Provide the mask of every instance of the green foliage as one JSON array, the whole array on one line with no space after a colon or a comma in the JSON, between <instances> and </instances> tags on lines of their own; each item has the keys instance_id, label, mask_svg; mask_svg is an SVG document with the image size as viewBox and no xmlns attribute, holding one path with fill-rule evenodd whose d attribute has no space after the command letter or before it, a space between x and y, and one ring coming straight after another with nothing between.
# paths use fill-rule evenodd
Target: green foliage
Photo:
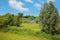
<instances>
[{"instance_id":1,"label":"green foliage","mask_svg":"<svg viewBox=\"0 0 60 40\"><path fill-rule=\"evenodd\" d=\"M22 24L22 20L23 14L22 13L18 13L18 15L10 14L11 13L7 13L4 15L0 16L0 28L11 26L20 26L21 22Z\"/></svg>"},{"instance_id":2,"label":"green foliage","mask_svg":"<svg viewBox=\"0 0 60 40\"><path fill-rule=\"evenodd\" d=\"M42 25L42 31L47 32L45 33L49 33L53 35L53 34L57 33L58 30L56 30L57 26L56 26L58 22L58 15L59 17L57 9L55 7L51 1L49 3L45 3L44 7L41 9L40 16L40 21Z\"/></svg>"},{"instance_id":3,"label":"green foliage","mask_svg":"<svg viewBox=\"0 0 60 40\"><path fill-rule=\"evenodd\" d=\"M22 15L22 13L18 13L16 25L18 28L22 22L23 13Z\"/></svg>"},{"instance_id":4,"label":"green foliage","mask_svg":"<svg viewBox=\"0 0 60 40\"><path fill-rule=\"evenodd\" d=\"M0 28L4 28L7 27L6 22L6 21L3 16L0 16Z\"/></svg>"},{"instance_id":5,"label":"green foliage","mask_svg":"<svg viewBox=\"0 0 60 40\"><path fill-rule=\"evenodd\" d=\"M4 16L6 20L6 24L11 26L15 23L13 23L14 20L13 19L14 17L15 16L9 13L5 14Z\"/></svg>"}]
</instances>

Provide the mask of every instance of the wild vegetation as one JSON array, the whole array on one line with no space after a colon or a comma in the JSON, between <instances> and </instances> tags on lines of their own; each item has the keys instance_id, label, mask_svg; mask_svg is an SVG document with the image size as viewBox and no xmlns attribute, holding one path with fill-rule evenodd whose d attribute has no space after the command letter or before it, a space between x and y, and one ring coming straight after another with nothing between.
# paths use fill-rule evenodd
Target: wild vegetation
<instances>
[{"instance_id":1,"label":"wild vegetation","mask_svg":"<svg viewBox=\"0 0 60 40\"><path fill-rule=\"evenodd\" d=\"M44 7L41 8L43 9L41 9L39 17L32 16L28 15L27 16L23 16L23 13L18 13L18 15L10 14L12 13L7 13L4 15L0 15L0 40L60 40L59 36L60 38L60 24L59 26L60 22L60 17L58 13L57 8L56 9L52 2L48 2L50 3L45 3Z\"/></svg>"}]
</instances>

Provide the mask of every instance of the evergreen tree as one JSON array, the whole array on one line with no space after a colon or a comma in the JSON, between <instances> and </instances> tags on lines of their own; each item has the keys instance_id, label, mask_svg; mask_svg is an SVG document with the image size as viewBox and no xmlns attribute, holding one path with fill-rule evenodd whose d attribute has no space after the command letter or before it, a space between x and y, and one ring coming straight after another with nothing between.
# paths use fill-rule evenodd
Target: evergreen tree
<instances>
[{"instance_id":1,"label":"evergreen tree","mask_svg":"<svg viewBox=\"0 0 60 40\"><path fill-rule=\"evenodd\" d=\"M58 12L57 10L53 4L54 3L50 1L49 3L45 3L44 7L41 9L40 16L39 15L40 19L40 20L42 27L42 31L48 33L52 34L53 35L55 33L57 33L57 28L56 30L57 26L56 27L58 20L58 15L59 17Z\"/></svg>"}]
</instances>

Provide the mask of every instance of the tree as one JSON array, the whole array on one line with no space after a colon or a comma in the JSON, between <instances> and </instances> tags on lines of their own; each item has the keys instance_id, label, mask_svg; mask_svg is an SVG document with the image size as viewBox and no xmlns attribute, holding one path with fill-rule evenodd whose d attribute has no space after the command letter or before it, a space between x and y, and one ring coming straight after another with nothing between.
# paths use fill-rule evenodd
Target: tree
<instances>
[{"instance_id":1,"label":"tree","mask_svg":"<svg viewBox=\"0 0 60 40\"><path fill-rule=\"evenodd\" d=\"M17 25L15 25L19 27L22 22L23 13L18 13L17 20Z\"/></svg>"},{"instance_id":2,"label":"tree","mask_svg":"<svg viewBox=\"0 0 60 40\"><path fill-rule=\"evenodd\" d=\"M14 22L14 15L13 13L10 17L10 22L11 20L10 25L13 26L14 26L15 22L14 24L15 20Z\"/></svg>"},{"instance_id":3,"label":"tree","mask_svg":"<svg viewBox=\"0 0 60 40\"><path fill-rule=\"evenodd\" d=\"M11 26L14 26L14 15L9 13L5 13L7 14L0 16L0 28L5 28L9 26L7 25Z\"/></svg>"},{"instance_id":4,"label":"tree","mask_svg":"<svg viewBox=\"0 0 60 40\"><path fill-rule=\"evenodd\" d=\"M14 15L9 13L6 13L4 16L6 20L6 25L13 26L14 26Z\"/></svg>"},{"instance_id":5,"label":"tree","mask_svg":"<svg viewBox=\"0 0 60 40\"><path fill-rule=\"evenodd\" d=\"M58 27L56 26L58 22L58 15L59 17L58 12L56 7L55 9L55 5L54 7L53 2L50 1L49 3L45 3L44 7L41 9L40 16L39 15L40 19L40 20L42 27L42 31L48 33L52 34L52 35L58 32L57 31L56 29Z\"/></svg>"},{"instance_id":6,"label":"tree","mask_svg":"<svg viewBox=\"0 0 60 40\"><path fill-rule=\"evenodd\" d=\"M4 28L7 27L6 22L5 24L6 21L3 16L0 16L0 28Z\"/></svg>"}]
</instances>

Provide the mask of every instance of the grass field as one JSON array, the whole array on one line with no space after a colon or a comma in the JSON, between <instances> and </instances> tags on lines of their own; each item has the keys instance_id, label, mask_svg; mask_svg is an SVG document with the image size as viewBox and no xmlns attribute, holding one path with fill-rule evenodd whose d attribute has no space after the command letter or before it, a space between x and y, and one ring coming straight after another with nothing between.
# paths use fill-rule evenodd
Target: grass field
<instances>
[{"instance_id":1,"label":"grass field","mask_svg":"<svg viewBox=\"0 0 60 40\"><path fill-rule=\"evenodd\" d=\"M19 35L11 33L8 33L0 32L0 40L40 40L40 38L34 36L28 35Z\"/></svg>"},{"instance_id":2,"label":"grass field","mask_svg":"<svg viewBox=\"0 0 60 40\"><path fill-rule=\"evenodd\" d=\"M20 35L12 33L4 32L0 32L0 40L49 40L49 39L42 37L44 36L38 37L31 35Z\"/></svg>"},{"instance_id":3,"label":"grass field","mask_svg":"<svg viewBox=\"0 0 60 40\"><path fill-rule=\"evenodd\" d=\"M51 35L46 34L41 32L41 27L39 27L39 24L29 23L23 23L21 26L23 27L18 27L12 26L7 29L4 29L0 31L0 40L51 40ZM57 37L58 37L58 36L57 35ZM60 37L60 36L59 35L59 37Z\"/></svg>"},{"instance_id":4,"label":"grass field","mask_svg":"<svg viewBox=\"0 0 60 40\"><path fill-rule=\"evenodd\" d=\"M16 27L14 26L9 28L10 30L9 32L0 32L0 40L40 40L40 39L42 40L42 39L35 36L33 34L32 35L30 33L34 32L32 31L32 32L30 32L30 30L34 30L34 31L40 31L39 26L38 24L29 23L27 24L27 23L22 24L21 26L23 27ZM11 31L13 32L12 30L14 30L15 29L15 31L18 30L22 29L22 31L24 31L24 32L19 32L17 31L18 33L16 34L15 33L11 33ZM29 36L28 34L30 34ZM25 30L27 30L25 31ZM18 33L20 33L18 34Z\"/></svg>"},{"instance_id":5,"label":"grass field","mask_svg":"<svg viewBox=\"0 0 60 40\"><path fill-rule=\"evenodd\" d=\"M23 23L22 26L24 28L33 30L40 31L41 27L39 27L39 24L33 23Z\"/></svg>"}]
</instances>

